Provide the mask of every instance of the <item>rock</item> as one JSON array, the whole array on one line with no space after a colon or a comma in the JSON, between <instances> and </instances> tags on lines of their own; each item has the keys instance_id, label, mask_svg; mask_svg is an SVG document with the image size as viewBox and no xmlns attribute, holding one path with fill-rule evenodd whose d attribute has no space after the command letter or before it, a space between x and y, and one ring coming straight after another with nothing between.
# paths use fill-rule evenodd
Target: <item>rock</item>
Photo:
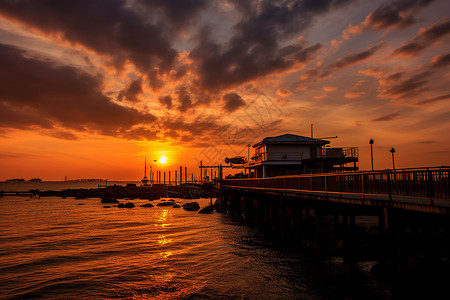
<instances>
[{"instance_id":1,"label":"rock","mask_svg":"<svg viewBox=\"0 0 450 300\"><path fill-rule=\"evenodd\" d=\"M387 263L378 263L374 265L373 265L371 269L370 270L371 273L375 275L377 279L382 281L387 279L388 278L390 273L389 266Z\"/></svg>"},{"instance_id":2,"label":"rock","mask_svg":"<svg viewBox=\"0 0 450 300\"><path fill-rule=\"evenodd\" d=\"M128 202L126 203L120 203L118 204L118 208L134 208L135 206L132 202Z\"/></svg>"},{"instance_id":3,"label":"rock","mask_svg":"<svg viewBox=\"0 0 450 300\"><path fill-rule=\"evenodd\" d=\"M181 208L181 206L177 204L173 205L173 208Z\"/></svg>"},{"instance_id":4,"label":"rock","mask_svg":"<svg viewBox=\"0 0 450 300\"><path fill-rule=\"evenodd\" d=\"M112 208L109 206L103 206L103 208Z\"/></svg>"},{"instance_id":5,"label":"rock","mask_svg":"<svg viewBox=\"0 0 450 300\"><path fill-rule=\"evenodd\" d=\"M112 198L102 198L101 201L101 203L118 203L120 202L116 199Z\"/></svg>"},{"instance_id":6,"label":"rock","mask_svg":"<svg viewBox=\"0 0 450 300\"><path fill-rule=\"evenodd\" d=\"M208 206L206 207L205 207L198 212L199 213L206 214L210 214L214 212L214 208L212 206Z\"/></svg>"},{"instance_id":7,"label":"rock","mask_svg":"<svg viewBox=\"0 0 450 300\"><path fill-rule=\"evenodd\" d=\"M150 203L142 205L139 206L141 207L154 207L154 205Z\"/></svg>"},{"instance_id":8,"label":"rock","mask_svg":"<svg viewBox=\"0 0 450 300\"><path fill-rule=\"evenodd\" d=\"M198 203L196 202L189 202L191 203L187 203L182 206L183 208L184 209L188 211L196 211L200 209L200 207Z\"/></svg>"},{"instance_id":9,"label":"rock","mask_svg":"<svg viewBox=\"0 0 450 300\"><path fill-rule=\"evenodd\" d=\"M174 204L171 202L160 202L162 203L158 203L157 206L171 206Z\"/></svg>"}]
</instances>

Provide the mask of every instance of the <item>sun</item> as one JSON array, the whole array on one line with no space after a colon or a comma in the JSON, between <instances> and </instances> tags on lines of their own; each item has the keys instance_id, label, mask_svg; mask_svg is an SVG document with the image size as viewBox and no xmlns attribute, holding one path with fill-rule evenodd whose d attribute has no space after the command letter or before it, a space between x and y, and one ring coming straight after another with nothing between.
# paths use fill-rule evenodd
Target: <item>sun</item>
<instances>
[{"instance_id":1,"label":"sun","mask_svg":"<svg viewBox=\"0 0 450 300\"><path fill-rule=\"evenodd\" d=\"M164 164L168 163L167 162L167 157L165 156L161 156L159 159L159 163Z\"/></svg>"}]
</instances>

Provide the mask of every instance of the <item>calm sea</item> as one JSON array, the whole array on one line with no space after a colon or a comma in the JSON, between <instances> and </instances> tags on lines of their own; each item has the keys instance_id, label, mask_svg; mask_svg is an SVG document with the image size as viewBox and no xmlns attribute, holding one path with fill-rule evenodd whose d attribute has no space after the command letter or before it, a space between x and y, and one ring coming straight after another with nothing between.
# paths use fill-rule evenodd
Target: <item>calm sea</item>
<instances>
[{"instance_id":1,"label":"calm sea","mask_svg":"<svg viewBox=\"0 0 450 300\"><path fill-rule=\"evenodd\" d=\"M137 207L132 209L104 208L99 199L64 199L53 197L39 199L15 196L0 198L0 299L271 299L389 299L388 288L373 279L368 271L369 265L362 263L348 263L339 258L320 260L304 251L285 247L269 240L257 229L244 226L222 214L205 215L170 207L139 208L149 200L132 200ZM199 199L199 204L203 207L209 204L210 199ZM51 183L53 190L57 186L67 188L67 183ZM46 183L35 183L32 188L44 187ZM0 189L6 190L5 183L0 183ZM175 199L182 204L189 200Z\"/></svg>"}]
</instances>

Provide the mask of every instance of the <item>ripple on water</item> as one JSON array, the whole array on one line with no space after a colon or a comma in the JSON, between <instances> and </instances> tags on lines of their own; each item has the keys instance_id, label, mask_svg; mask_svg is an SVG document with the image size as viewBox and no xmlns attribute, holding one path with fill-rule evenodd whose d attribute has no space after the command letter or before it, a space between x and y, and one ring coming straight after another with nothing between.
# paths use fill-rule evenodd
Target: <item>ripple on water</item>
<instances>
[{"instance_id":1,"label":"ripple on water","mask_svg":"<svg viewBox=\"0 0 450 300\"><path fill-rule=\"evenodd\" d=\"M18 202L5 197L5 210L0 210L0 285L2 297L19 299L38 297L45 299L239 299L332 299L333 292L324 291L323 286L336 288L336 275L347 271L342 265L329 262L321 263L301 254L287 250L267 241L259 231L246 227L221 214L204 215L170 207L141 208L137 205L149 202L137 199L133 200L137 207L130 209L119 209L115 206L106 211L100 201L93 199L83 200L84 206L75 205L81 200L52 198L34 199L28 202ZM202 208L209 204L209 199L199 199ZM191 201L176 199L182 203Z\"/></svg>"}]
</instances>

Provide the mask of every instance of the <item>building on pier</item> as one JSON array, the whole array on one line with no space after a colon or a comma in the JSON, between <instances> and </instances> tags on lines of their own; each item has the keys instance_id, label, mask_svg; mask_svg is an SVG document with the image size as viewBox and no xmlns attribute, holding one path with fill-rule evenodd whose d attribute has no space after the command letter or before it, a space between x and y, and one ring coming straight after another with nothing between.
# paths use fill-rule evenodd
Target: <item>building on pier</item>
<instances>
[{"instance_id":1,"label":"building on pier","mask_svg":"<svg viewBox=\"0 0 450 300\"><path fill-rule=\"evenodd\" d=\"M317 173L343 171L355 171L359 169L356 164L358 161L358 147L350 147L328 148L329 141L322 139L317 139L291 134L285 134L279 136L271 137L267 137L252 146L254 149L254 154L248 161L244 163L244 168L248 171L249 177L260 178L307 173Z\"/></svg>"}]
</instances>

